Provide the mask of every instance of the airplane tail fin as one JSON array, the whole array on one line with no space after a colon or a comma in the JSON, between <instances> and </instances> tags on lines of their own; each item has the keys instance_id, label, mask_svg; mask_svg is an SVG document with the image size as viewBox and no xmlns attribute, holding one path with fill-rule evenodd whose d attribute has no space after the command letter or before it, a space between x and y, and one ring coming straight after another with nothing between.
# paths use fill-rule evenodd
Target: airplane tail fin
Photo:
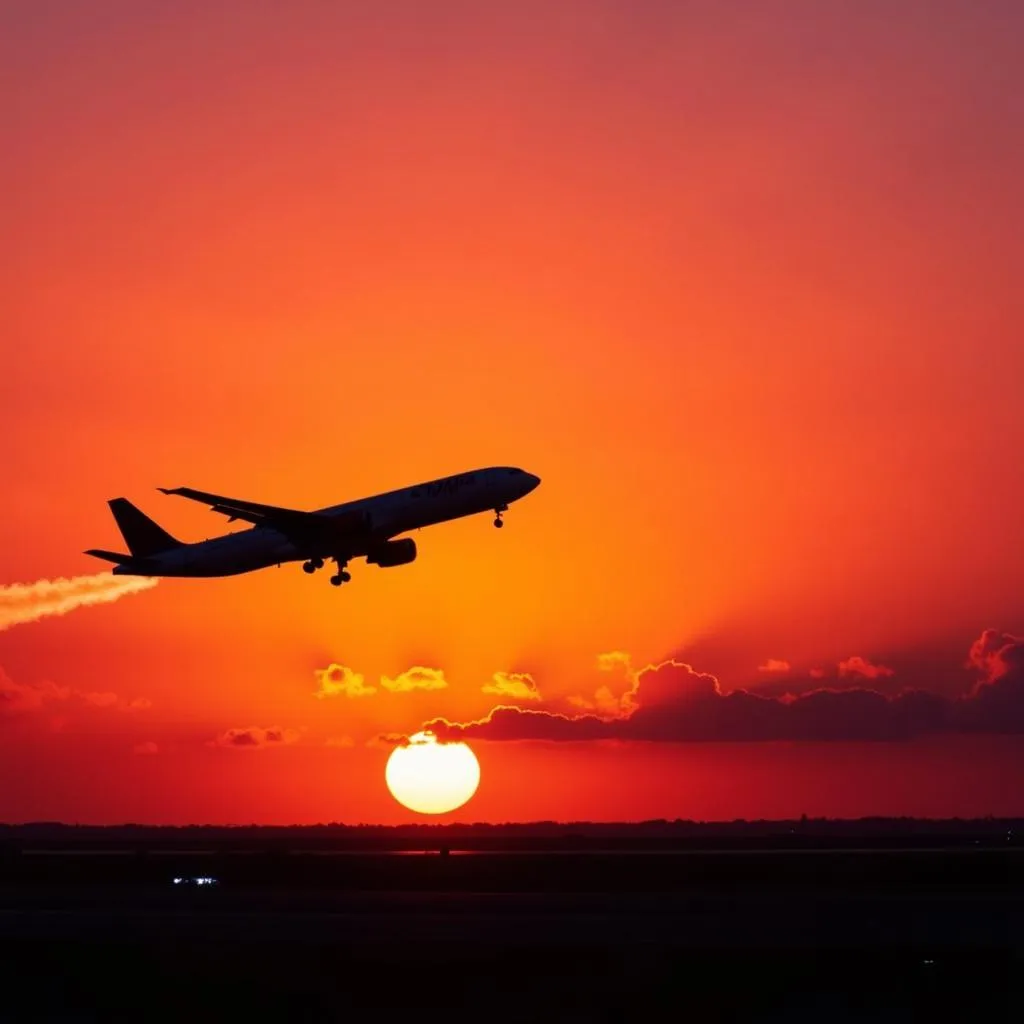
<instances>
[{"instance_id":1,"label":"airplane tail fin","mask_svg":"<svg viewBox=\"0 0 1024 1024\"><path fill-rule=\"evenodd\" d=\"M133 558L145 558L181 546L181 542L175 539L154 521L148 517L125 498L119 497L108 502L119 529ZM104 557L109 553L103 553L98 557Z\"/></svg>"}]
</instances>

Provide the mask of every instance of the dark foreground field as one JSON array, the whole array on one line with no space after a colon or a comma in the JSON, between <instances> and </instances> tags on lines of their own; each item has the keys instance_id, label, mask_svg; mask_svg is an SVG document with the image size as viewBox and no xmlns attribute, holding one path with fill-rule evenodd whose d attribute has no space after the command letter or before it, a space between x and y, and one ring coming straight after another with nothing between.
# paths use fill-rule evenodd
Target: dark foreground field
<instances>
[{"instance_id":1,"label":"dark foreground field","mask_svg":"<svg viewBox=\"0 0 1024 1024\"><path fill-rule=\"evenodd\" d=\"M359 1011L390 1020L403 1013L449 1021L568 1020L845 1020L972 1019L985 1012L1018 1017L1024 992L1024 850L976 848L953 850L664 850L479 853L283 852L279 850L100 852L19 850L0 857L0 1021L215 1020L231 1019L342 1020ZM217 877L218 885L199 888L171 884L174 877Z\"/></svg>"}]
</instances>

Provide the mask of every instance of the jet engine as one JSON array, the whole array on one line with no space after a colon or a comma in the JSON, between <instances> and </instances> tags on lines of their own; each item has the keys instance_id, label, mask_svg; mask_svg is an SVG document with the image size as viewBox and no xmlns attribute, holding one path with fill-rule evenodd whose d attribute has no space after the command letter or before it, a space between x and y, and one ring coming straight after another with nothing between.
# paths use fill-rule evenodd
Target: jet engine
<instances>
[{"instance_id":1,"label":"jet engine","mask_svg":"<svg viewBox=\"0 0 1024 1024\"><path fill-rule=\"evenodd\" d=\"M408 564L415 560L417 553L415 541L411 538L406 538L398 540L387 541L367 554L367 562L382 567L394 567Z\"/></svg>"}]
</instances>

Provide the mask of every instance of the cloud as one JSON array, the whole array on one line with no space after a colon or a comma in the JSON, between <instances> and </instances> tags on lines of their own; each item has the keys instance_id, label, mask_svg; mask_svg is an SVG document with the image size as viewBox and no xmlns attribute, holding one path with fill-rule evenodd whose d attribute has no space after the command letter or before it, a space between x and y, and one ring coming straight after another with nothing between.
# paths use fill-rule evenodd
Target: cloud
<instances>
[{"instance_id":1,"label":"cloud","mask_svg":"<svg viewBox=\"0 0 1024 1024\"><path fill-rule=\"evenodd\" d=\"M393 679L386 676L381 676L381 685L390 692L407 692L415 690L423 690L427 691L443 689L448 687L443 670L420 666L414 666Z\"/></svg>"},{"instance_id":2,"label":"cloud","mask_svg":"<svg viewBox=\"0 0 1024 1024\"><path fill-rule=\"evenodd\" d=\"M608 687L599 687L590 698L576 694L566 697L567 703L573 707L593 711L600 717L608 720L628 716L633 702L633 695L632 690L623 695L617 695Z\"/></svg>"},{"instance_id":3,"label":"cloud","mask_svg":"<svg viewBox=\"0 0 1024 1024\"><path fill-rule=\"evenodd\" d=\"M630 673L632 666L632 660L631 655L627 652L616 650L609 652L599 654L597 658L597 664L600 671L614 671L619 668L623 668Z\"/></svg>"},{"instance_id":4,"label":"cloud","mask_svg":"<svg viewBox=\"0 0 1024 1024\"><path fill-rule=\"evenodd\" d=\"M620 651L612 651L598 656L596 662L598 671L608 677L608 681L597 687L589 696L577 693L564 698L570 707L594 711L598 717L610 719L628 716L636 707L636 695L640 673L634 670L630 654Z\"/></svg>"},{"instance_id":5,"label":"cloud","mask_svg":"<svg viewBox=\"0 0 1024 1024\"><path fill-rule=\"evenodd\" d=\"M409 736L405 734L391 732L376 735L367 740L366 747L377 748L391 749L397 746L408 746L410 742Z\"/></svg>"},{"instance_id":6,"label":"cloud","mask_svg":"<svg viewBox=\"0 0 1024 1024\"><path fill-rule=\"evenodd\" d=\"M26 584L17 583L0 586L0 631L22 624L34 622L46 616L60 616L81 607L116 601L123 597L157 586L158 580L154 578L113 576L107 572L93 575L69 578L45 579Z\"/></svg>"},{"instance_id":7,"label":"cloud","mask_svg":"<svg viewBox=\"0 0 1024 1024\"><path fill-rule=\"evenodd\" d=\"M766 662L758 666L758 671L765 673L787 673L791 671L791 666L789 662L784 660L769 658Z\"/></svg>"},{"instance_id":8,"label":"cloud","mask_svg":"<svg viewBox=\"0 0 1024 1024\"><path fill-rule=\"evenodd\" d=\"M522 673L495 672L492 681L481 688L483 693L499 696L507 699L530 700L540 700L541 696L534 680L530 674Z\"/></svg>"},{"instance_id":9,"label":"cloud","mask_svg":"<svg viewBox=\"0 0 1024 1024\"><path fill-rule=\"evenodd\" d=\"M152 741L146 741L136 744L133 748L133 753L137 755L149 756L150 755L155 755L159 753L159 748L158 744Z\"/></svg>"},{"instance_id":10,"label":"cloud","mask_svg":"<svg viewBox=\"0 0 1024 1024\"><path fill-rule=\"evenodd\" d=\"M36 710L51 702L69 700L75 692L69 687L60 687L48 681L33 685L16 683L0 668L0 713L18 713Z\"/></svg>"},{"instance_id":11,"label":"cloud","mask_svg":"<svg viewBox=\"0 0 1024 1024\"><path fill-rule=\"evenodd\" d=\"M314 694L321 699L343 695L351 698L370 697L378 692L378 687L366 683L365 676L344 665L333 663L327 668L314 671L320 688ZM381 686L388 692L397 693L440 690L448 687L443 670L420 666L414 666L394 678L382 676L380 680Z\"/></svg>"},{"instance_id":12,"label":"cloud","mask_svg":"<svg viewBox=\"0 0 1024 1024\"><path fill-rule=\"evenodd\" d=\"M81 705L103 709L114 709L123 711L143 709L152 705L148 698L136 698L130 701L123 700L118 694L108 691L83 691L67 686L61 686L49 681L32 684L16 683L0 669L0 714L36 711L53 702L75 702Z\"/></svg>"},{"instance_id":13,"label":"cloud","mask_svg":"<svg viewBox=\"0 0 1024 1024\"><path fill-rule=\"evenodd\" d=\"M1024 638L988 629L971 645L967 664L981 673L981 678L969 695L958 702L961 708L964 726L968 731L985 733L1012 734L1024 734Z\"/></svg>"},{"instance_id":14,"label":"cloud","mask_svg":"<svg viewBox=\"0 0 1024 1024\"><path fill-rule=\"evenodd\" d=\"M947 709L942 698L918 690L891 699L869 690L819 690L788 700L762 697L743 690L724 695L715 690L660 709L640 707L625 719L602 719L593 715L569 716L553 712L506 706L495 708L484 720L458 725L442 719L424 724L444 739L473 738L504 740L585 740L608 739L672 742L743 742L779 740L895 740L932 732L942 727Z\"/></svg>"},{"instance_id":15,"label":"cloud","mask_svg":"<svg viewBox=\"0 0 1024 1024\"><path fill-rule=\"evenodd\" d=\"M211 741L211 745L232 749L260 749L270 747L277 747L296 742L299 737L298 731L276 727L266 728L251 726L244 728L228 729Z\"/></svg>"},{"instance_id":16,"label":"cloud","mask_svg":"<svg viewBox=\"0 0 1024 1024\"><path fill-rule=\"evenodd\" d=\"M354 698L370 696L376 693L376 687L365 684L364 676L345 666L333 662L328 668L315 670L314 674L318 681L319 688L314 695L320 699L342 695Z\"/></svg>"},{"instance_id":17,"label":"cloud","mask_svg":"<svg viewBox=\"0 0 1024 1024\"><path fill-rule=\"evenodd\" d=\"M853 656L837 664L840 677L859 676L869 679L877 679L883 677L889 677L894 675L894 670L886 665L874 664L860 656Z\"/></svg>"},{"instance_id":18,"label":"cloud","mask_svg":"<svg viewBox=\"0 0 1024 1024\"><path fill-rule=\"evenodd\" d=\"M152 701L144 697L139 697L129 700L123 699L116 693L107 691L99 692L86 692L72 691L72 695L80 698L82 702L90 706L100 708L111 708L125 712L143 710L152 708Z\"/></svg>"},{"instance_id":19,"label":"cloud","mask_svg":"<svg viewBox=\"0 0 1024 1024\"><path fill-rule=\"evenodd\" d=\"M114 707L118 705L119 701L118 694L111 692L91 692L93 693L83 693L82 698L85 703L97 707Z\"/></svg>"},{"instance_id":20,"label":"cloud","mask_svg":"<svg viewBox=\"0 0 1024 1024\"><path fill-rule=\"evenodd\" d=\"M628 713L613 717L590 713L569 715L550 701L543 709L500 705L480 720L456 724L440 717L422 725L444 739L584 741L606 739L664 742L829 741L890 741L948 732L1024 735L1024 639L987 630L972 647L968 663L984 676L970 694L953 699L921 689L908 689L892 696L859 686L836 689L823 688L794 695L771 697L741 689L723 694L715 677L674 659L635 673L634 706ZM876 679L893 671L858 657L847 660L847 673Z\"/></svg>"},{"instance_id":21,"label":"cloud","mask_svg":"<svg viewBox=\"0 0 1024 1024\"><path fill-rule=\"evenodd\" d=\"M983 672L986 682L994 682L1012 671L1024 669L1024 639L992 629L986 629L972 645L968 653L967 666Z\"/></svg>"}]
</instances>

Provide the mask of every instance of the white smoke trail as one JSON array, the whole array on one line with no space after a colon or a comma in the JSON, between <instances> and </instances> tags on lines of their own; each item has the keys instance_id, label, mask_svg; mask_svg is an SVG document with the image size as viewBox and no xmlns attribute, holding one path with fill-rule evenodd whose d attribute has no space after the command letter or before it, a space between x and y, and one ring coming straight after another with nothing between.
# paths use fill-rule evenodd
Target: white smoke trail
<instances>
[{"instance_id":1,"label":"white smoke trail","mask_svg":"<svg viewBox=\"0 0 1024 1024\"><path fill-rule=\"evenodd\" d=\"M116 601L122 597L154 587L159 580L149 577L115 577L107 572L93 575L5 585L0 585L0 632L16 625L38 621L42 617L64 615L80 607Z\"/></svg>"}]
</instances>

